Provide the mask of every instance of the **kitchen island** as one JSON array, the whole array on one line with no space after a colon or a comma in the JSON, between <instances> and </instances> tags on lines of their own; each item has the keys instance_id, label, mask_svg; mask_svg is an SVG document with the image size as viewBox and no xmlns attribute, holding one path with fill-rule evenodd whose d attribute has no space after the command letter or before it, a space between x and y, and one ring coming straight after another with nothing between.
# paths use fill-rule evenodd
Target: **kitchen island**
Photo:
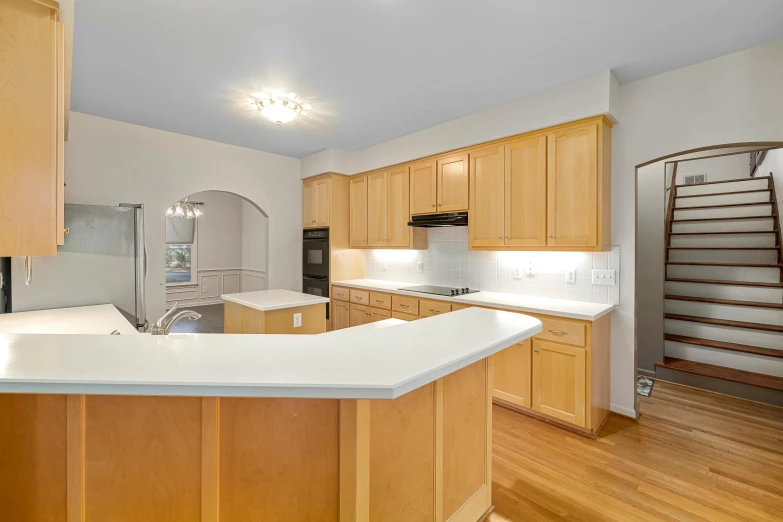
<instances>
[{"instance_id":1,"label":"kitchen island","mask_svg":"<svg viewBox=\"0 0 783 522\"><path fill-rule=\"evenodd\" d=\"M0 334L0 504L10 520L62 521L125 520L383 522L411 521L478 522L491 510L491 441L492 355L541 332L542 323L532 317L500 311L471 308L410 323L396 321L321 335L179 335L175 336L39 335Z\"/></svg>"},{"instance_id":2,"label":"kitchen island","mask_svg":"<svg viewBox=\"0 0 783 522\"><path fill-rule=\"evenodd\" d=\"M225 320L223 333L268 334L318 334L326 331L326 307L329 302L328 298L282 289L228 294L223 294Z\"/></svg>"}]
</instances>

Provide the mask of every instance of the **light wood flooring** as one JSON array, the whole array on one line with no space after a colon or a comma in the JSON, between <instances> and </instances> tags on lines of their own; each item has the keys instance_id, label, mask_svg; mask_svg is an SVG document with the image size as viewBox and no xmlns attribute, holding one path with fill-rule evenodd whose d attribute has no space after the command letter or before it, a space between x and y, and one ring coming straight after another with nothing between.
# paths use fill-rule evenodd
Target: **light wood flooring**
<instances>
[{"instance_id":1,"label":"light wood flooring","mask_svg":"<svg viewBox=\"0 0 783 522\"><path fill-rule=\"evenodd\" d=\"M585 521L633 521L656 520L683 521L783 521L783 409L656 381L650 398L641 397L641 417L639 422L613 414L597 440L590 440L498 406L494 406L493 499L497 511L488 517L490 522L515 522L564 520Z\"/></svg>"},{"instance_id":2,"label":"light wood flooring","mask_svg":"<svg viewBox=\"0 0 783 522\"><path fill-rule=\"evenodd\" d=\"M193 310L203 315L200 319L193 321L186 319L180 321L172 327L171 333L224 333L224 304L219 304L190 307L185 306L180 309L185 310Z\"/></svg>"}]
</instances>

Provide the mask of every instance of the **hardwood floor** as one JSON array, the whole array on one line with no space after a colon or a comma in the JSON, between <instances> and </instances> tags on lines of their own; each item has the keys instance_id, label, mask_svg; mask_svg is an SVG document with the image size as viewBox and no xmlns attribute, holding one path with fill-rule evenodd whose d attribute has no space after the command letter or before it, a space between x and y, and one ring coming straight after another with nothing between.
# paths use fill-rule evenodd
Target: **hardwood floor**
<instances>
[{"instance_id":1,"label":"hardwood floor","mask_svg":"<svg viewBox=\"0 0 783 522\"><path fill-rule=\"evenodd\" d=\"M491 522L509 522L567 520L602 521L675 520L680 521L783 521L783 409L656 381L650 398L641 397L641 417L638 422L613 414L597 440L590 440L498 406L493 408L493 501L497 510L487 519Z\"/></svg>"},{"instance_id":2,"label":"hardwood floor","mask_svg":"<svg viewBox=\"0 0 783 522\"><path fill-rule=\"evenodd\" d=\"M201 314L201 318L195 321L185 319L179 322L172 327L171 333L224 333L224 304L219 304L191 307L183 306L181 310L193 310Z\"/></svg>"}]
</instances>

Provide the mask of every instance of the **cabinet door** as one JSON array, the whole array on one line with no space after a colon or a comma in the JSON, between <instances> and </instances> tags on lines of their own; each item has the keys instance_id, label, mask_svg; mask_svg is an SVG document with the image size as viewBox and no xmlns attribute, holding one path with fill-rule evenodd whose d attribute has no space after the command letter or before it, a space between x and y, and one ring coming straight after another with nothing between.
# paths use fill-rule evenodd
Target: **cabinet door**
<instances>
[{"instance_id":1,"label":"cabinet door","mask_svg":"<svg viewBox=\"0 0 783 522\"><path fill-rule=\"evenodd\" d=\"M329 179L325 178L315 182L314 193L314 199L315 203L314 208L314 214L313 218L315 222L314 225L317 227L329 227Z\"/></svg>"},{"instance_id":2,"label":"cabinet door","mask_svg":"<svg viewBox=\"0 0 783 522\"><path fill-rule=\"evenodd\" d=\"M505 146L505 245L510 246L545 246L547 242L547 203L546 136L521 140L510 143Z\"/></svg>"},{"instance_id":3,"label":"cabinet door","mask_svg":"<svg viewBox=\"0 0 783 522\"><path fill-rule=\"evenodd\" d=\"M418 319L418 316L413 315L400 312L393 311L392 314L392 318L398 319L410 322Z\"/></svg>"},{"instance_id":4,"label":"cabinet door","mask_svg":"<svg viewBox=\"0 0 783 522\"><path fill-rule=\"evenodd\" d=\"M585 349L533 339L533 387L532 404L534 410L582 427L586 425L585 413L586 408L585 359Z\"/></svg>"},{"instance_id":5,"label":"cabinet door","mask_svg":"<svg viewBox=\"0 0 783 522\"><path fill-rule=\"evenodd\" d=\"M0 223L0 256L56 256L57 232L57 192L58 141L61 137L58 131L58 69L57 24L54 20L53 2L37 2L26 0L7 0L0 3L0 78L0 189L0 207L4 219Z\"/></svg>"},{"instance_id":6,"label":"cabinet door","mask_svg":"<svg viewBox=\"0 0 783 522\"><path fill-rule=\"evenodd\" d=\"M388 223L388 192L387 188L388 176L387 172L375 172L367 175L367 245L373 247L383 247L387 246L388 231L387 227Z\"/></svg>"},{"instance_id":7,"label":"cabinet door","mask_svg":"<svg viewBox=\"0 0 783 522\"><path fill-rule=\"evenodd\" d=\"M337 301L332 301L331 313L332 323L332 330L337 330L350 327L350 315L348 303Z\"/></svg>"},{"instance_id":8,"label":"cabinet door","mask_svg":"<svg viewBox=\"0 0 783 522\"><path fill-rule=\"evenodd\" d=\"M437 166L435 161L424 161L410 166L410 214L425 214L437 212Z\"/></svg>"},{"instance_id":9,"label":"cabinet door","mask_svg":"<svg viewBox=\"0 0 783 522\"><path fill-rule=\"evenodd\" d=\"M388 171L387 187L388 191L388 207L387 246L400 247L406 247L410 246L410 239L411 233L408 224L410 217L410 202L409 177L408 166L398 168Z\"/></svg>"},{"instance_id":10,"label":"cabinet door","mask_svg":"<svg viewBox=\"0 0 783 522\"><path fill-rule=\"evenodd\" d=\"M367 247L367 176L357 176L350 179L350 246L355 247Z\"/></svg>"},{"instance_id":11,"label":"cabinet door","mask_svg":"<svg viewBox=\"0 0 783 522\"><path fill-rule=\"evenodd\" d=\"M531 408L532 374L532 361L531 338L496 353L493 357L494 379L494 391L493 395L497 398L525 408Z\"/></svg>"},{"instance_id":12,"label":"cabinet door","mask_svg":"<svg viewBox=\"0 0 783 522\"><path fill-rule=\"evenodd\" d=\"M390 319L392 314L390 310L379 309L375 308L371 308L371 322L382 321L380 320Z\"/></svg>"},{"instance_id":13,"label":"cabinet door","mask_svg":"<svg viewBox=\"0 0 783 522\"><path fill-rule=\"evenodd\" d=\"M467 153L463 154L459 154L444 158L438 160L437 199L437 212L444 212L467 211L469 204L468 178L469 170L469 158Z\"/></svg>"},{"instance_id":14,"label":"cabinet door","mask_svg":"<svg viewBox=\"0 0 783 522\"><path fill-rule=\"evenodd\" d=\"M302 208L303 216L303 228L311 228L315 226L315 214L314 209L316 204L315 191L315 182L307 182L303 184L303 204Z\"/></svg>"},{"instance_id":15,"label":"cabinet door","mask_svg":"<svg viewBox=\"0 0 783 522\"><path fill-rule=\"evenodd\" d=\"M470 201L469 238L470 246L477 247L500 246L504 245L504 149L502 145L479 149L470 153Z\"/></svg>"},{"instance_id":16,"label":"cabinet door","mask_svg":"<svg viewBox=\"0 0 783 522\"><path fill-rule=\"evenodd\" d=\"M548 223L547 228L548 246L597 246L597 192L598 188L597 165L597 124L591 124L584 127L548 135Z\"/></svg>"},{"instance_id":17,"label":"cabinet door","mask_svg":"<svg viewBox=\"0 0 783 522\"><path fill-rule=\"evenodd\" d=\"M349 304L350 314L350 326L352 327L361 325L366 324L371 322L371 313L368 307L359 305Z\"/></svg>"}]
</instances>

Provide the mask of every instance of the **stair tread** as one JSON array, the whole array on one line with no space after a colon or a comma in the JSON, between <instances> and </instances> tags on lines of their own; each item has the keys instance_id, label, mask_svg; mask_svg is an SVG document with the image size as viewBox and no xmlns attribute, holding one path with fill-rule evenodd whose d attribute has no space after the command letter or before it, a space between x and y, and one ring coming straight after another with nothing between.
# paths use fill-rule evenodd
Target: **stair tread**
<instances>
[{"instance_id":1,"label":"stair tread","mask_svg":"<svg viewBox=\"0 0 783 522\"><path fill-rule=\"evenodd\" d=\"M672 222L682 223L689 222L698 222L721 221L741 220L762 219L773 219L775 216L742 216L738 217L733 217L711 218L680 219L673 219ZM687 207L690 208L695 208L693 207Z\"/></svg>"},{"instance_id":2,"label":"stair tread","mask_svg":"<svg viewBox=\"0 0 783 522\"><path fill-rule=\"evenodd\" d=\"M779 288L783 288L783 283L752 282L741 281L721 280L702 279L682 278L666 278L666 281L679 282L695 283L718 284L741 286L764 287Z\"/></svg>"},{"instance_id":3,"label":"stair tread","mask_svg":"<svg viewBox=\"0 0 783 522\"><path fill-rule=\"evenodd\" d=\"M783 378L709 364L670 357L664 357L664 363L656 363L656 366L729 381L754 386L766 388L779 391L783 391Z\"/></svg>"},{"instance_id":4,"label":"stair tread","mask_svg":"<svg viewBox=\"0 0 783 522\"><path fill-rule=\"evenodd\" d=\"M740 191L735 191L715 193L701 194L690 195L682 196L676 196L675 194L675 199L688 198L703 197L722 196L727 195L744 194L764 192L771 192L771 189L767 188L768 189L759 189Z\"/></svg>"},{"instance_id":5,"label":"stair tread","mask_svg":"<svg viewBox=\"0 0 783 522\"><path fill-rule=\"evenodd\" d=\"M708 324L758 330L770 331L783 333L783 326L749 322L710 318L697 316L665 313L665 318L669 319Z\"/></svg>"},{"instance_id":6,"label":"stair tread","mask_svg":"<svg viewBox=\"0 0 783 522\"><path fill-rule=\"evenodd\" d=\"M727 299L680 295L666 294L665 299L700 302L728 305L745 306L752 307L776 309L783 310L783 304L763 302L734 300Z\"/></svg>"},{"instance_id":7,"label":"stair tread","mask_svg":"<svg viewBox=\"0 0 783 522\"><path fill-rule=\"evenodd\" d=\"M741 344L707 339L684 336L672 334L665 334L665 340L715 348L745 353L750 353L778 358L783 358L783 350L774 349Z\"/></svg>"},{"instance_id":8,"label":"stair tread","mask_svg":"<svg viewBox=\"0 0 783 522\"><path fill-rule=\"evenodd\" d=\"M757 176L759 177L747 178L742 178L736 179L715 181L689 185L681 184L683 185L675 185L675 187L694 187L706 185L710 185L723 183L740 182L754 181L764 179L769 180L771 176Z\"/></svg>"},{"instance_id":9,"label":"stair tread","mask_svg":"<svg viewBox=\"0 0 783 522\"><path fill-rule=\"evenodd\" d=\"M664 264L671 265L688 265L707 266L730 267L739 267L762 268L783 268L783 265L779 264L762 264L740 263L726 263L704 262L695 262L673 261L668 261Z\"/></svg>"},{"instance_id":10,"label":"stair tread","mask_svg":"<svg viewBox=\"0 0 783 522\"><path fill-rule=\"evenodd\" d=\"M673 209L674 211L683 210L695 210L706 209L721 208L740 207L753 206L768 205L772 205L772 201L768 202L756 202L746 203L730 204L697 206L695 207L676 207Z\"/></svg>"},{"instance_id":11,"label":"stair tread","mask_svg":"<svg viewBox=\"0 0 783 522\"><path fill-rule=\"evenodd\" d=\"M778 250L780 247L694 247L688 246L686 247L668 247L668 249L673 250Z\"/></svg>"},{"instance_id":12,"label":"stair tread","mask_svg":"<svg viewBox=\"0 0 783 522\"><path fill-rule=\"evenodd\" d=\"M689 232L670 232L669 235L728 235L751 234L775 234L779 231L776 229L768 231L723 231Z\"/></svg>"}]
</instances>

